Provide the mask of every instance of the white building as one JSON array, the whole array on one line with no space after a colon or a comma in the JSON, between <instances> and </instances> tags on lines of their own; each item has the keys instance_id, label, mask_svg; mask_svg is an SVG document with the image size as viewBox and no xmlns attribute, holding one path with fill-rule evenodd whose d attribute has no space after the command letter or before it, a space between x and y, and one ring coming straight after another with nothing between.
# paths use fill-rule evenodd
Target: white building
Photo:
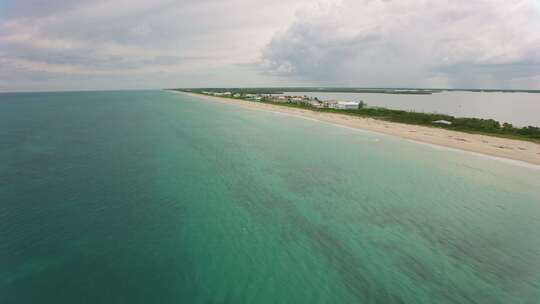
<instances>
[{"instance_id":1,"label":"white building","mask_svg":"<svg viewBox=\"0 0 540 304\"><path fill-rule=\"evenodd\" d=\"M452 125L452 122L445 120L435 120L437 121L433 121L432 123L437 124Z\"/></svg>"},{"instance_id":2,"label":"white building","mask_svg":"<svg viewBox=\"0 0 540 304\"><path fill-rule=\"evenodd\" d=\"M349 110L358 109L359 107L359 102L347 101L338 101L335 105L335 109Z\"/></svg>"},{"instance_id":3,"label":"white building","mask_svg":"<svg viewBox=\"0 0 540 304\"><path fill-rule=\"evenodd\" d=\"M326 100L328 101L324 101L323 104L325 108L330 108L335 109L337 105L338 101L332 100Z\"/></svg>"},{"instance_id":4,"label":"white building","mask_svg":"<svg viewBox=\"0 0 540 304\"><path fill-rule=\"evenodd\" d=\"M230 92L216 92L212 95L217 96L230 96L233 94Z\"/></svg>"},{"instance_id":5,"label":"white building","mask_svg":"<svg viewBox=\"0 0 540 304\"><path fill-rule=\"evenodd\" d=\"M272 102L282 103L284 103L288 102L288 98L284 96L280 95L281 96L271 96L270 99Z\"/></svg>"},{"instance_id":6,"label":"white building","mask_svg":"<svg viewBox=\"0 0 540 304\"><path fill-rule=\"evenodd\" d=\"M310 102L310 105L316 108L324 108L324 104L320 102L316 101L312 102Z\"/></svg>"}]
</instances>

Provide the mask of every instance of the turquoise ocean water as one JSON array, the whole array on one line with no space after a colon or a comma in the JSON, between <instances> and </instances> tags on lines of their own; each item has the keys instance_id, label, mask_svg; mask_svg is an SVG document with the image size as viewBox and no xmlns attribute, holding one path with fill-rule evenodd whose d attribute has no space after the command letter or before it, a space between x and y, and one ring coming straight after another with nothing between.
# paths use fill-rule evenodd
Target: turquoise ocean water
<instances>
[{"instance_id":1,"label":"turquoise ocean water","mask_svg":"<svg viewBox=\"0 0 540 304\"><path fill-rule=\"evenodd\" d=\"M162 91L39 93L0 94L0 303L497 303L540 303L540 169L404 141L393 137L358 131L280 114L245 109Z\"/></svg>"}]
</instances>

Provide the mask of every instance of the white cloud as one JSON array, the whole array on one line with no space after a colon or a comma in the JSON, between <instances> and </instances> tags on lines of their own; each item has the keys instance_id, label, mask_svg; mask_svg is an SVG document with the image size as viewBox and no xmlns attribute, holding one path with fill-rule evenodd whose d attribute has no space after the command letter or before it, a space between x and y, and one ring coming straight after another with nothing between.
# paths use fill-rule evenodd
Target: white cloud
<instances>
[{"instance_id":1,"label":"white cloud","mask_svg":"<svg viewBox=\"0 0 540 304\"><path fill-rule=\"evenodd\" d=\"M508 1L486 0L468 1L464 0L446 1L411 0L407 1L345 0L340 4L327 9L305 14L285 31L275 35L262 54L262 68L269 73L322 81L334 84L345 84L361 86L425 86L439 84L476 87L485 84L492 86L520 85L506 74L516 64L540 67L540 13L529 0ZM478 72L481 66L483 71L475 77L467 77L467 82L460 78L464 74ZM530 77L540 74L540 70L529 69ZM533 87L540 88L538 83Z\"/></svg>"},{"instance_id":2,"label":"white cloud","mask_svg":"<svg viewBox=\"0 0 540 304\"><path fill-rule=\"evenodd\" d=\"M131 75L148 73L149 83L154 83L156 70L171 77L160 86L171 86L174 82L177 86L200 85L205 83L194 83L189 75L198 70L208 74L229 71L240 65L255 61L259 55L259 51L279 28L284 28L294 20L297 8L310 4L309 0L297 1L294 5L285 0L264 0L255 2L247 0L220 1L216 0L196 1L148 0L134 0L102 1L83 1L74 6L69 1L51 2L48 9L41 12L37 5L21 2L13 2L10 13L0 21L0 57L5 65L10 65L10 77L2 77L6 70L0 72L1 87L10 87L6 80L20 74L17 85L31 72L61 81L67 77L101 75L123 75L125 80L117 86L124 87ZM262 78L239 66L236 73L243 72L245 78ZM229 82L231 77L222 73L221 78L223 82ZM46 81L44 88L52 82ZM51 9L58 4L58 10ZM239 76L238 83L243 80Z\"/></svg>"},{"instance_id":3,"label":"white cloud","mask_svg":"<svg viewBox=\"0 0 540 304\"><path fill-rule=\"evenodd\" d=\"M95 0L68 1L7 0L0 12L0 87L15 90L25 89L24 83L32 83L31 89L56 89L142 87L313 84L376 86L474 86L490 85L539 87L540 53L540 25L539 9L531 0L419 1L339 0L301 1L277 0L180 0L121 0L117 1ZM253 68L253 62L260 62L257 68Z\"/></svg>"}]
</instances>

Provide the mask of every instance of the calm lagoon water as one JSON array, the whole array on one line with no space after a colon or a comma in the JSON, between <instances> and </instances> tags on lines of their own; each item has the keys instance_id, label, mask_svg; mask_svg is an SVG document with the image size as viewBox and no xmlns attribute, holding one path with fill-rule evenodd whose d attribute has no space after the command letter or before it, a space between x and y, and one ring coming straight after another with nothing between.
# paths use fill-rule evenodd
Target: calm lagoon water
<instances>
[{"instance_id":1,"label":"calm lagoon water","mask_svg":"<svg viewBox=\"0 0 540 304\"><path fill-rule=\"evenodd\" d=\"M517 126L540 126L540 93L512 93L490 92L471 92L453 91L449 92L436 93L429 95L388 94L372 93L324 93L306 92L284 93L288 95L304 95L316 97L323 99L332 99L352 101L362 100L370 106L386 107L393 109L422 112L449 114L458 117L473 117L491 119L511 123Z\"/></svg>"},{"instance_id":2,"label":"calm lagoon water","mask_svg":"<svg viewBox=\"0 0 540 304\"><path fill-rule=\"evenodd\" d=\"M540 169L429 147L390 137L272 113L243 109L165 91L0 94L0 303L492 303L540 303Z\"/></svg>"}]
</instances>

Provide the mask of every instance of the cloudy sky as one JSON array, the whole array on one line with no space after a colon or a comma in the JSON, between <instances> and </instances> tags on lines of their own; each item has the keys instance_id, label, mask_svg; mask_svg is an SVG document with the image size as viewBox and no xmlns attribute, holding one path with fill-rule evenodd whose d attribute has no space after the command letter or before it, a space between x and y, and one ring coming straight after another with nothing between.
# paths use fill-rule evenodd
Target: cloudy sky
<instances>
[{"instance_id":1,"label":"cloudy sky","mask_svg":"<svg viewBox=\"0 0 540 304\"><path fill-rule=\"evenodd\" d=\"M70 90L221 86L296 86L300 85L378 87L514 88L540 89L540 0L323 0L118 0L114 1L86 0L0 0L0 91Z\"/></svg>"}]
</instances>

